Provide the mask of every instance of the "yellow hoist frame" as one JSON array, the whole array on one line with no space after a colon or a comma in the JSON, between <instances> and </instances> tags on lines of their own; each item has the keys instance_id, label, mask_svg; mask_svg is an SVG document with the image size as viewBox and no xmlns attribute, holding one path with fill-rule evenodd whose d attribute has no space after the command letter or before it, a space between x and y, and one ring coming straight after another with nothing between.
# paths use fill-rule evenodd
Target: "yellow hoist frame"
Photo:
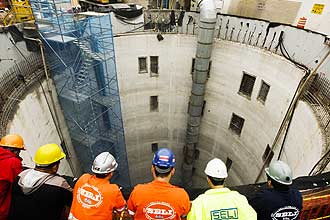
<instances>
[{"instance_id":1,"label":"yellow hoist frame","mask_svg":"<svg viewBox=\"0 0 330 220\"><path fill-rule=\"evenodd\" d=\"M16 0L12 0L11 3L11 8L10 10L4 18L3 20L3 24L6 26L9 26L15 23L20 23L29 21L33 21L34 19L32 11L31 6L28 0L21 0L23 1Z\"/></svg>"}]
</instances>

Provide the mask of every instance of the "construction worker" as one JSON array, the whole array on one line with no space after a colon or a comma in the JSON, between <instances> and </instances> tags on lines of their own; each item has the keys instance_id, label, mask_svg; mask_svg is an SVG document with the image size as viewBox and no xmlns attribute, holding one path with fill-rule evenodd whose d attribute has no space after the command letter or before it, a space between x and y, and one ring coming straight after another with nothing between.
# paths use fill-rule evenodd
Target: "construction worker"
<instances>
[{"instance_id":1,"label":"construction worker","mask_svg":"<svg viewBox=\"0 0 330 220\"><path fill-rule=\"evenodd\" d=\"M63 218L67 218L72 200L72 189L63 177L57 175L57 173L61 159L65 158L65 155L57 144L47 144L37 149L34 157L35 167L34 169L28 169L19 174L19 178L15 183L13 189L13 194L9 218L11 220L31 219L36 220L58 220Z\"/></svg>"},{"instance_id":2,"label":"construction worker","mask_svg":"<svg viewBox=\"0 0 330 220\"><path fill-rule=\"evenodd\" d=\"M253 220L257 220L257 214L249 204L245 196L242 195L235 191L232 191L224 186L224 182L228 175L226 166L220 159L214 158L208 162L204 172L207 176L207 181L211 189L207 190L204 194L198 196L192 203L192 207L188 215L188 220L206 220L210 219L214 220L219 219L224 219Z\"/></svg>"},{"instance_id":3,"label":"construction worker","mask_svg":"<svg viewBox=\"0 0 330 220\"><path fill-rule=\"evenodd\" d=\"M155 153L152 163L151 170L154 179L152 182L145 184L138 184L133 190L128 201L128 210L130 215L136 220L155 219L186 219L186 215L188 214L190 207L190 203L188 195L185 190L170 184L170 180L175 171L174 164L175 166L175 158L173 152L167 148L162 148Z\"/></svg>"},{"instance_id":4,"label":"construction worker","mask_svg":"<svg viewBox=\"0 0 330 220\"><path fill-rule=\"evenodd\" d=\"M0 139L0 145L0 202L0 220L6 220L8 216L12 194L11 192L15 179L22 170L22 160L19 156L20 151L25 149L23 140L21 136L16 134L9 134Z\"/></svg>"},{"instance_id":5,"label":"construction worker","mask_svg":"<svg viewBox=\"0 0 330 220\"><path fill-rule=\"evenodd\" d=\"M113 177L113 172L117 169L118 165L114 157L108 152L103 152L96 157L91 168L94 175L89 174L85 174L79 178L74 188L74 197L68 220L91 220L89 219L98 220L111 220L113 211L120 213L126 209L126 203L119 188L116 184L110 184L109 180Z\"/></svg>"},{"instance_id":6,"label":"construction worker","mask_svg":"<svg viewBox=\"0 0 330 220\"><path fill-rule=\"evenodd\" d=\"M280 220L289 220L298 219L299 214L302 207L302 197L301 193L297 190L290 187L292 183L292 172L289 166L284 162L279 160L271 163L269 167L265 169L268 181L267 182L268 188L258 193L249 201L256 211L258 216L258 219L263 220L271 220L275 219Z\"/></svg>"}]
</instances>

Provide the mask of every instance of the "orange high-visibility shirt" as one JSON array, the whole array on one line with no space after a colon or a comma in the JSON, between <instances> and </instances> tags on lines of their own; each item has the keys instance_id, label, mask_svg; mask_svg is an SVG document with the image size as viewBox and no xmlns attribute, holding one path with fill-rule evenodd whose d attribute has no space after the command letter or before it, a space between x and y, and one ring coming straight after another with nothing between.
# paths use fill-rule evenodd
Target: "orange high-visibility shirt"
<instances>
[{"instance_id":1,"label":"orange high-visibility shirt","mask_svg":"<svg viewBox=\"0 0 330 220\"><path fill-rule=\"evenodd\" d=\"M81 220L91 220L89 219L98 220L112 220L112 213L113 209L121 211L126 207L126 203L119 188L116 184L110 184L108 180L99 178L93 175L88 174L84 174L77 182L74 188L73 196L73 200L70 212L69 219L72 220L78 219Z\"/></svg>"},{"instance_id":2,"label":"orange high-visibility shirt","mask_svg":"<svg viewBox=\"0 0 330 220\"><path fill-rule=\"evenodd\" d=\"M129 213L134 216L134 220L159 219L167 219L165 220L174 219L179 220L182 216L186 216L190 209L190 202L189 197L185 190L181 188L174 186L169 183L157 181L155 181L145 184L140 184L136 186L132 192L128 201L128 205Z\"/></svg>"}]
</instances>

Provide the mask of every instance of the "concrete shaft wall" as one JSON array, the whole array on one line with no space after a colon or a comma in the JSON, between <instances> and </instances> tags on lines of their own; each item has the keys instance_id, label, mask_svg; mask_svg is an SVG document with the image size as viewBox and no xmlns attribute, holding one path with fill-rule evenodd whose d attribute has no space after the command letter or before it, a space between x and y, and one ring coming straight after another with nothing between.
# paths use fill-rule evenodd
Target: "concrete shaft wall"
<instances>
[{"instance_id":1,"label":"concrete shaft wall","mask_svg":"<svg viewBox=\"0 0 330 220\"><path fill-rule=\"evenodd\" d=\"M27 50L25 41L22 41L15 43L13 39L11 34L9 32L7 33L1 33L0 36L0 64L0 68L1 72L6 72L10 67L15 65L15 62L19 62L19 61L24 59L23 55L24 56L28 57L27 56L32 53Z\"/></svg>"},{"instance_id":2,"label":"concrete shaft wall","mask_svg":"<svg viewBox=\"0 0 330 220\"><path fill-rule=\"evenodd\" d=\"M16 133L20 134L23 138L25 142L26 147L27 151L22 151L20 155L23 159L23 165L29 167L34 167L33 157L37 149L44 144L53 143L60 145L61 141L59 135L57 131L47 103L44 95L48 96L46 86L45 80L42 85L46 93L43 92L42 87L38 84L33 88L29 91L27 91L27 95L23 98L19 104L17 109L12 109L16 112L12 121L8 124L7 129L9 133ZM65 158L60 164L59 173L65 175L73 176L73 173L69 164ZM59 105L57 101L56 99L56 104ZM75 158L74 154L72 158ZM76 159L72 159L76 161Z\"/></svg>"},{"instance_id":3,"label":"concrete shaft wall","mask_svg":"<svg viewBox=\"0 0 330 220\"><path fill-rule=\"evenodd\" d=\"M325 152L323 152L324 149L314 146L322 146L323 142L322 138L322 132L320 128L312 110L309 105L304 102L300 102L294 114L292 121L287 139L284 145L283 154L282 159L288 162L295 172L294 175L296 176L300 176L308 174L316 163ZM304 118L308 118L310 120L300 120ZM305 158L310 158L306 161Z\"/></svg>"},{"instance_id":4,"label":"concrete shaft wall","mask_svg":"<svg viewBox=\"0 0 330 220\"><path fill-rule=\"evenodd\" d=\"M19 105L15 109L11 109L14 113L12 120L8 124L6 128L7 133L19 133L24 139L27 150L21 152L20 156L23 158L22 165L29 167L35 167L32 159L38 147L42 146L43 144L52 143L60 144L61 142L58 134L56 130L54 122L49 109L41 86L36 82L34 87L32 86L30 90L25 91L26 96L22 97L19 101ZM9 69L27 58L32 53L27 49L27 45L25 41L14 42L15 33L11 34L10 32L4 31L5 32L0 34L0 74L5 72ZM63 161L60 166L59 173L72 176L73 174L71 167L69 165L68 161L64 160ZM74 166L79 174L79 167L76 163ZM57 99L55 91L53 91L53 96L56 101ZM65 136L69 139L67 132L63 130ZM75 154L70 151L71 156L75 159ZM46 90L46 83L43 82L44 89ZM25 70L21 69L23 76ZM3 96L9 95L4 93ZM49 95L47 95L49 100Z\"/></svg>"},{"instance_id":5,"label":"concrete shaft wall","mask_svg":"<svg viewBox=\"0 0 330 220\"><path fill-rule=\"evenodd\" d=\"M231 185L250 183L254 181L262 165L262 155L267 145L272 143L274 138L299 82L303 75L300 70L283 58L261 49L226 41L216 41L214 47L211 60L212 64L205 97L206 103L202 120L199 146L200 154L195 166L194 179L194 186L206 186L206 181L203 171L207 161L213 157L218 157L225 161L229 157L233 162L227 183ZM177 155L177 171L173 183L180 183L180 168L182 164L182 149L184 145L188 103L191 86L191 75L192 61L196 47L196 40L195 36L179 35L164 35L164 41L158 41L155 34L116 36L115 44L118 75L121 97L127 150L132 184L151 180L150 170L152 155L151 143L158 143L159 147L171 147ZM314 164L319 157L322 147L322 135L317 130L316 120L312 114L307 114L303 117L298 117L302 122L315 124L316 128L312 130L305 126L297 125L299 129L290 129L290 143L299 143L302 150L306 147L313 149L313 155L304 154L305 164ZM238 94L242 77L244 71L256 78L252 94L250 98ZM239 136L228 129L233 113L245 119L244 126ZM159 56L159 77L150 77L150 56ZM260 102L257 98L262 80L271 87L265 103ZM138 57L147 57L148 73L139 73ZM158 111L150 111L150 96L158 96ZM295 172L302 174L312 168L296 166L295 162L289 158ZM315 141L298 138L301 132ZM296 151L286 151L286 155L294 156ZM305 113L306 108L300 110Z\"/></svg>"},{"instance_id":6,"label":"concrete shaft wall","mask_svg":"<svg viewBox=\"0 0 330 220\"><path fill-rule=\"evenodd\" d=\"M125 133L125 137L132 184L143 182L151 179L150 167L153 155L151 149L151 143L158 143L159 147L171 147L177 155L177 172L174 181L179 181L180 173L182 150L184 145L186 129L188 103L191 85L191 74L192 62L196 49L194 46L197 40L188 36L166 35L164 40L159 42L155 35L134 35L132 36L115 38L115 45L118 77L120 90ZM159 56L159 77L150 77L150 56ZM147 57L148 73L138 74L138 57ZM158 96L159 106L158 111L150 112L150 96Z\"/></svg>"},{"instance_id":7,"label":"concrete shaft wall","mask_svg":"<svg viewBox=\"0 0 330 220\"><path fill-rule=\"evenodd\" d=\"M218 157L225 161L229 157L233 162L227 183L233 185L253 182L262 164L261 158L267 144L271 144L300 79L303 73L283 58L261 49L226 41L216 41L212 55L212 64L205 97L206 103L202 120L201 133L199 145L200 154L195 166L194 186L206 186L203 170L208 160L214 157ZM127 148L132 184L144 182L151 180L150 168L152 156L151 143L158 143L159 147L171 147L177 155L177 168L173 183L180 183L181 179L182 151L185 140L188 104L191 87L191 81L192 59L195 55L196 45L196 37L185 35L164 35L164 41L158 41L156 35L150 34L123 36L115 38L118 74L121 96ZM33 166L32 157L39 146L52 142L59 144L60 140L40 86L33 88L21 101L13 119L6 129L11 133L21 133L25 140L28 150L22 153L24 165ZM292 166L295 176L307 174L319 158L322 152L322 136L315 117L306 103L299 103L285 144L282 159L286 161ZM250 99L238 94L242 76L242 70L256 78L252 94ZM228 129L233 112L245 119L244 125L240 137ZM259 102L257 98L262 80L271 86L265 103ZM150 77L150 56L159 56L159 77ZM138 57L147 57L148 73L138 73ZM150 112L150 96L158 96L158 111ZM59 173L71 175L72 171L67 161L63 161Z\"/></svg>"}]
</instances>

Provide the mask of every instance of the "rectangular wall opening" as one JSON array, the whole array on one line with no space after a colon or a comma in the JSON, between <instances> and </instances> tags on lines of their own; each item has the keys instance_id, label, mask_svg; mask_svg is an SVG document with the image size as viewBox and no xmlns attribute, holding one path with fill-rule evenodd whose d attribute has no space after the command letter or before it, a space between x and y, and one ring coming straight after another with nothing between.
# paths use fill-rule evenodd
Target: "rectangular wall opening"
<instances>
[{"instance_id":1,"label":"rectangular wall opening","mask_svg":"<svg viewBox=\"0 0 330 220\"><path fill-rule=\"evenodd\" d=\"M158 112L158 96L150 96L150 111L153 112Z\"/></svg>"},{"instance_id":2,"label":"rectangular wall opening","mask_svg":"<svg viewBox=\"0 0 330 220\"><path fill-rule=\"evenodd\" d=\"M146 73L148 72L147 65L147 57L139 57L138 59L139 69L139 73Z\"/></svg>"},{"instance_id":3,"label":"rectangular wall opening","mask_svg":"<svg viewBox=\"0 0 330 220\"><path fill-rule=\"evenodd\" d=\"M244 124L245 119L239 116L234 113L232 113L232 117L230 123L229 129L232 130L235 134L240 135Z\"/></svg>"},{"instance_id":4,"label":"rectangular wall opening","mask_svg":"<svg viewBox=\"0 0 330 220\"><path fill-rule=\"evenodd\" d=\"M228 157L227 156L226 163L227 172L229 172L230 169L232 165L232 160Z\"/></svg>"},{"instance_id":5,"label":"rectangular wall opening","mask_svg":"<svg viewBox=\"0 0 330 220\"><path fill-rule=\"evenodd\" d=\"M212 64L212 61L209 61L209 65L207 75L208 78L210 78L210 72Z\"/></svg>"},{"instance_id":6,"label":"rectangular wall opening","mask_svg":"<svg viewBox=\"0 0 330 220\"><path fill-rule=\"evenodd\" d=\"M256 79L257 78L243 71L243 75L239 90L239 94L243 95L248 98L251 98L252 93L254 85Z\"/></svg>"},{"instance_id":7,"label":"rectangular wall opening","mask_svg":"<svg viewBox=\"0 0 330 220\"><path fill-rule=\"evenodd\" d=\"M267 146L265 150L263 156L262 154L262 159L265 163L267 167L268 166L272 159L274 155L274 153L272 149L270 147L268 143Z\"/></svg>"},{"instance_id":8,"label":"rectangular wall opening","mask_svg":"<svg viewBox=\"0 0 330 220\"><path fill-rule=\"evenodd\" d=\"M267 98L268 92L269 94L270 87L271 86L262 80L261 85L257 99L264 104Z\"/></svg>"},{"instance_id":9,"label":"rectangular wall opening","mask_svg":"<svg viewBox=\"0 0 330 220\"><path fill-rule=\"evenodd\" d=\"M150 76L153 77L157 77L159 75L158 56L150 56Z\"/></svg>"},{"instance_id":10,"label":"rectangular wall opening","mask_svg":"<svg viewBox=\"0 0 330 220\"><path fill-rule=\"evenodd\" d=\"M158 152L158 143L152 143L151 145L151 149L154 154L157 150Z\"/></svg>"},{"instance_id":11,"label":"rectangular wall opening","mask_svg":"<svg viewBox=\"0 0 330 220\"><path fill-rule=\"evenodd\" d=\"M192 63L191 70L191 74L195 73L194 72L195 60L195 58L192 58Z\"/></svg>"},{"instance_id":12,"label":"rectangular wall opening","mask_svg":"<svg viewBox=\"0 0 330 220\"><path fill-rule=\"evenodd\" d=\"M204 99L203 103L201 115L202 117L204 114L205 107L206 105L206 101Z\"/></svg>"}]
</instances>

